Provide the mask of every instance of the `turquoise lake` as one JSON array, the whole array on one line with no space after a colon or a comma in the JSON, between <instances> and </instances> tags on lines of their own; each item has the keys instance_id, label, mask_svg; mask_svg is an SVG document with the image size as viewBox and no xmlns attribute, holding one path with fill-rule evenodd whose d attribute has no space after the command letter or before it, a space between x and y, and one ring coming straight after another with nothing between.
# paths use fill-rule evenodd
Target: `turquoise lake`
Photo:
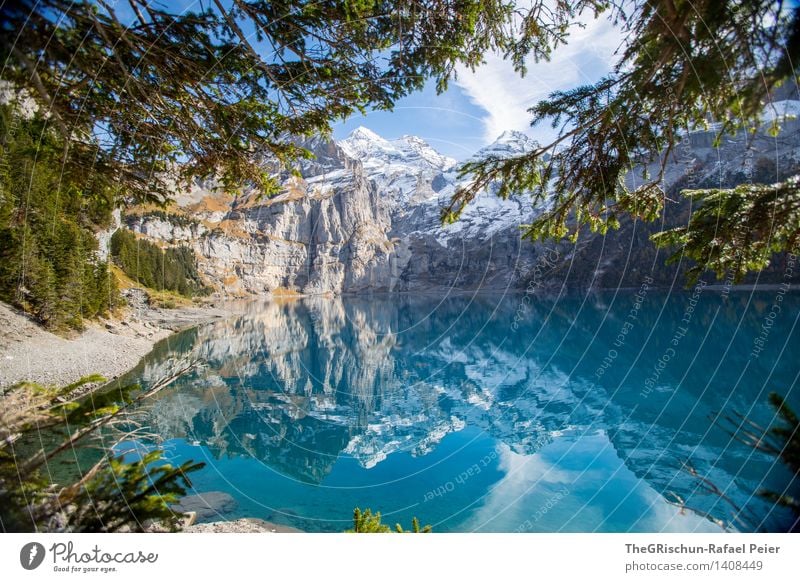
<instances>
[{"instance_id":1,"label":"turquoise lake","mask_svg":"<svg viewBox=\"0 0 800 582\"><path fill-rule=\"evenodd\" d=\"M207 466L193 476L193 493L224 491L237 500L236 510L209 519L255 517L309 531L342 531L350 527L355 506L381 512L386 523L408 526L414 515L438 532L598 532L723 531L719 524L743 531L785 531L792 527L792 516L757 493L766 490L797 494L800 485L776 458L735 439L738 414L764 428L778 421L767 394L778 391L799 411L800 294L779 289L753 292L711 290L668 292L645 289L539 298L531 295L391 296L320 298L248 304L243 314L183 332L160 343L127 378L148 386L189 360L201 363L142 406L140 420L154 437L137 445L162 445L170 461L203 460Z\"/></svg>"}]
</instances>

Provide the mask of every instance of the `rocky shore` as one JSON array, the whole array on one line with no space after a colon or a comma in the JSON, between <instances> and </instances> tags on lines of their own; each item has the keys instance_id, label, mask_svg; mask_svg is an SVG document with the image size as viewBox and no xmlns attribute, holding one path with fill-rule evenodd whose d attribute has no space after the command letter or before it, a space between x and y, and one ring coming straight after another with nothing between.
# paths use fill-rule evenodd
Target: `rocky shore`
<instances>
[{"instance_id":1,"label":"rocky shore","mask_svg":"<svg viewBox=\"0 0 800 582\"><path fill-rule=\"evenodd\" d=\"M184 516L183 532L192 533L301 533L301 530L288 526L274 523L255 518L240 518L236 519L228 517L238 509L237 501L229 494L221 491L207 491L186 496L171 507L177 514Z\"/></svg>"},{"instance_id":2,"label":"rocky shore","mask_svg":"<svg viewBox=\"0 0 800 582\"><path fill-rule=\"evenodd\" d=\"M178 330L232 314L228 308L203 305L172 309L159 309L141 305L131 309L118 318L89 322L84 331L69 337L63 337L45 330L24 314L0 301L0 387L6 387L22 381L30 381L48 385L66 385L90 374L99 374L110 380L118 377L134 367L152 348L154 344Z\"/></svg>"},{"instance_id":3,"label":"rocky shore","mask_svg":"<svg viewBox=\"0 0 800 582\"><path fill-rule=\"evenodd\" d=\"M287 526L268 522L254 518L243 518L235 520L195 524L182 529L186 533L302 533L300 530Z\"/></svg>"}]
</instances>

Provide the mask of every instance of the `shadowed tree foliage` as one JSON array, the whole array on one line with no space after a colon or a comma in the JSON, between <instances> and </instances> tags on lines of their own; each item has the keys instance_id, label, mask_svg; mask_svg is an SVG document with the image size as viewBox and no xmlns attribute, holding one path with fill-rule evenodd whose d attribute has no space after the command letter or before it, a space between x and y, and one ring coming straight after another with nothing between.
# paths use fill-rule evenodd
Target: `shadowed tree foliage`
<instances>
[{"instance_id":1,"label":"shadowed tree foliage","mask_svg":"<svg viewBox=\"0 0 800 582\"><path fill-rule=\"evenodd\" d=\"M30 383L17 384L0 394L0 529L7 532L48 531L87 532L142 531L149 523L156 522L171 529L177 528L178 516L168 507L182 496L190 485L188 474L202 467L202 463L187 462L178 467L160 462L160 451L152 451L131 462L110 452L84 474L59 484L52 480L52 463L62 455L88 445L100 430L127 423L123 413L130 405L150 396L168 384L174 377L158 383L146 392L136 394L136 385L80 397L81 388L87 384L103 381L99 376L91 376L63 388L49 388Z\"/></svg>"},{"instance_id":2,"label":"shadowed tree foliage","mask_svg":"<svg viewBox=\"0 0 800 582\"><path fill-rule=\"evenodd\" d=\"M790 407L782 396L774 392L769 395L769 402L775 410L777 421L770 427L766 429L740 415L737 419L729 419L735 429L730 432L735 438L757 450L762 451L779 459L792 474L795 479L800 479L800 420L794 410ZM791 510L796 518L792 531L797 531L800 526L800 499L796 498L790 491L781 491L763 490L758 492L759 495Z\"/></svg>"},{"instance_id":3,"label":"shadowed tree foliage","mask_svg":"<svg viewBox=\"0 0 800 582\"><path fill-rule=\"evenodd\" d=\"M468 203L491 183L500 183L496 193L503 198L513 193L531 192L542 213L523 231L526 239L576 239L583 226L600 233L618 227L622 214L653 221L664 207L664 171L674 149L689 131L709 127L709 121L717 122L718 138L741 130L752 135L763 123L761 116L772 91L784 83L796 83L794 69L800 55L800 8L785 6L783 2L762 0L638 0L629 3L605 2L608 16L623 30L624 38L614 70L595 84L555 93L532 108L532 125L550 122L558 131L558 138L525 154L506 159L491 157L465 164L460 172L471 179L442 211L443 222L454 222ZM712 268L719 273L732 272L738 281L748 270L764 268L774 252L792 249L800 226L797 210L799 196L797 180L791 179L781 184L691 194L702 208L685 227L654 239L661 246L679 245L681 251L698 262L699 269ZM645 170L648 162L657 162L658 170L652 175ZM768 130L778 132L778 120Z\"/></svg>"},{"instance_id":4,"label":"shadowed tree foliage","mask_svg":"<svg viewBox=\"0 0 800 582\"><path fill-rule=\"evenodd\" d=\"M90 184L60 165L64 142L56 132L48 130L40 117L27 118L12 106L0 105L0 259L0 299L21 308L50 329L82 328L84 321L106 313L118 303L116 282L109 272L107 263L97 255L98 244L94 233L109 226L115 197L114 190L99 183Z\"/></svg>"},{"instance_id":5,"label":"shadowed tree foliage","mask_svg":"<svg viewBox=\"0 0 800 582\"><path fill-rule=\"evenodd\" d=\"M198 10L179 11L168 3L129 0L120 3L61 0L29 0L4 4L0 17L0 59L5 65L1 76L35 100L67 140L63 161L106 183L121 182L127 195L140 200L164 197L171 189L164 172L174 166L183 177L219 174L231 189L249 181L268 193L276 187L263 163L266 155L283 163L307 154L285 138L329 132L330 121L370 107L389 109L400 97L421 88L431 77L442 91L460 63L471 68L481 63L486 50L501 50L522 67L524 54L546 57L562 40L577 11L599 5L598 1L535 2L531 9L522 10L505 0L422 0L408 4L378 0L302 0L270 2L259 0L211 0ZM524 40L512 42L524 30Z\"/></svg>"},{"instance_id":6,"label":"shadowed tree foliage","mask_svg":"<svg viewBox=\"0 0 800 582\"><path fill-rule=\"evenodd\" d=\"M717 418L711 417L712 422L717 422L730 437L756 450L765 453L781 462L792 475L792 481L784 490L779 491L763 488L753 493L779 506L787 509L793 514L793 520L785 529L790 532L800 531L800 500L795 496L800 475L800 420L781 395L773 392L769 394L769 401L775 411L775 419L769 428L765 428L739 412ZM749 531L765 531L764 518L733 500L725 490L707 476L702 475L687 460L681 468L698 481L698 491L718 497L730 511L730 515L725 516L719 507L711 513L697 509L673 492L667 494L668 503L693 512L709 520L725 531L741 527Z\"/></svg>"},{"instance_id":7,"label":"shadowed tree foliage","mask_svg":"<svg viewBox=\"0 0 800 582\"><path fill-rule=\"evenodd\" d=\"M170 290L185 296L203 295L209 290L203 283L197 270L195 254L190 247L185 246L163 249L149 241L136 239L135 233L120 227L111 238L111 254L114 260L128 276L141 284L156 290Z\"/></svg>"}]
</instances>

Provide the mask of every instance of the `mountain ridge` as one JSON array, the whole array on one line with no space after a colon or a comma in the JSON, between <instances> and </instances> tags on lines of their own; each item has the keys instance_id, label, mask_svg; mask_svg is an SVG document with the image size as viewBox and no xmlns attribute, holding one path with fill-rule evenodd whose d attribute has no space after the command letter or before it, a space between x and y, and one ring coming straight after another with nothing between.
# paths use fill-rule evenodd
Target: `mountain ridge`
<instances>
[{"instance_id":1,"label":"mountain ridge","mask_svg":"<svg viewBox=\"0 0 800 582\"><path fill-rule=\"evenodd\" d=\"M280 173L281 193L263 200L252 190L236 195L224 194L214 180L198 182L179 192L169 212L154 213L141 208L127 213L124 224L141 235L165 245L188 244L194 249L202 276L222 295L260 295L272 293L332 294L364 292L502 290L571 287L637 287L646 268L657 284L671 284L685 265L667 268L646 239L652 229L650 225L632 229L630 220L610 235L581 234L578 245L532 243L521 239L522 228L538 213L527 194L513 195L505 200L495 197L493 186L478 195L454 225L441 225L439 215L459 186L458 161L442 155L422 139L412 135L389 140L361 126L340 142L317 137L298 142L315 156L300 163L300 175ZM800 123L787 120L780 144L763 132L748 145L746 136L727 138L719 150L712 147L712 131L691 132L687 141L690 156L673 154L664 182L670 192L691 176L697 185L737 184L746 178L741 169L748 162L766 176L800 166ZM538 146L535 141L521 132L507 131L472 157L521 155ZM687 200L667 204L663 227L683 224L688 216ZM559 260L543 274L540 262L556 253Z\"/></svg>"}]
</instances>

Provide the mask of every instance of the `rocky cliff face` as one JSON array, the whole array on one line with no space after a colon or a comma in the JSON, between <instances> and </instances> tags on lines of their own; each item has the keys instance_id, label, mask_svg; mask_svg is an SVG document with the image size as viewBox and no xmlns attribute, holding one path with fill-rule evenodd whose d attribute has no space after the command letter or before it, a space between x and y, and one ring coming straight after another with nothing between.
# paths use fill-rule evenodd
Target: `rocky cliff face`
<instances>
[{"instance_id":1,"label":"rocky cliff face","mask_svg":"<svg viewBox=\"0 0 800 582\"><path fill-rule=\"evenodd\" d=\"M500 288L515 285L520 278L520 267L534 263L537 248L519 242L518 226L533 214L528 201L523 198L503 201L486 192L466 213L460 223L445 228L438 223L439 210L449 199L456 187L456 161L440 154L422 140L410 135L390 142L361 127L340 144L315 138L303 144L316 156L301 165L300 176L284 176L282 194L262 200L252 191L236 196L223 193L215 182L199 182L176 197L176 203L168 212L132 211L125 218L126 226L146 237L168 244L189 244L195 249L202 275L224 294L304 293L309 294L407 291L452 288ZM506 133L491 147L493 152L516 153L531 145L523 134Z\"/></svg>"},{"instance_id":2,"label":"rocky cliff face","mask_svg":"<svg viewBox=\"0 0 800 582\"><path fill-rule=\"evenodd\" d=\"M252 191L236 197L222 193L215 183L198 183L177 198L177 213L138 213L127 216L127 226L144 235L169 243L191 244L196 252L202 274L219 289L231 294L294 291L312 294L362 291L366 289L391 289L393 282L392 262L393 246L388 236L391 225L388 206L374 183L366 177L359 161L345 156L342 150L333 143L316 140L305 144L316 154L316 159L303 165L301 177L286 177L283 183L284 191L274 198L260 199Z\"/></svg>"},{"instance_id":3,"label":"rocky cliff face","mask_svg":"<svg viewBox=\"0 0 800 582\"><path fill-rule=\"evenodd\" d=\"M195 250L202 275L222 293L235 295L277 293L331 294L361 292L524 289L533 285L596 287L637 286L645 269L667 285L683 267L663 267L664 252L659 259L646 240L653 228L629 224L605 237L584 235L576 248L564 244L555 250L520 240L520 226L530 221L537 213L525 195L500 201L491 191L482 193L455 225L443 226L439 223L439 210L446 205L458 185L456 161L438 153L420 138L409 136L389 141L361 127L339 143L316 138L302 144L316 156L300 165L300 176L283 175L281 195L264 200L251 191L235 196L224 193L214 181L197 183L177 196L175 206L167 212L133 211L124 218L128 228L167 244L189 244ZM692 133L673 158L667 176L668 188L686 187L688 178L697 186L740 183L758 173L775 177L797 167L800 153L797 122L790 122L778 140L764 136L747 146L743 137L727 139L720 150L712 147L713 131ZM530 149L534 143L522 133L506 132L493 144L474 155L512 156ZM667 226L686 222L689 202L668 207ZM782 109L794 111L800 103L786 101Z\"/></svg>"}]
</instances>

